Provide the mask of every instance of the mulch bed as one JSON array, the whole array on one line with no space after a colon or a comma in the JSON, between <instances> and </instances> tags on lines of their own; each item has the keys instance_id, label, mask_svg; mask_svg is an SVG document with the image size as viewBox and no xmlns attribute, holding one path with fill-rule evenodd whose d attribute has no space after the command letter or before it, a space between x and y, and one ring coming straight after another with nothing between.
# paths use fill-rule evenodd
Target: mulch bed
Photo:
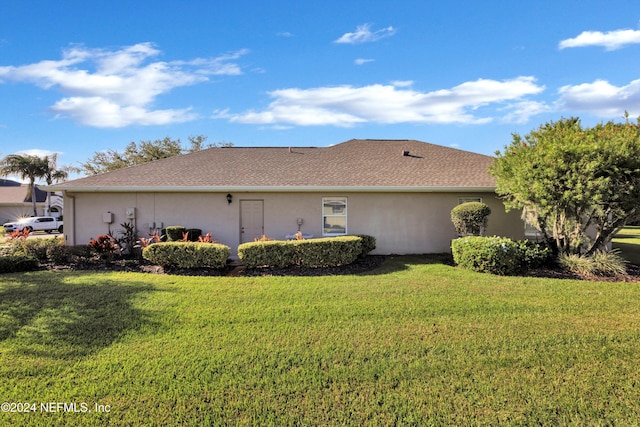
<instances>
[{"instance_id":1,"label":"mulch bed","mask_svg":"<svg viewBox=\"0 0 640 427\"><path fill-rule=\"evenodd\" d=\"M292 267L288 268L260 268L250 269L230 263L223 269L204 268L188 269L182 269L176 268L166 269L161 266L151 264L144 260L122 259L117 259L107 263L105 261L93 259L89 260L85 259L76 263L60 264L41 264L42 269L58 271L116 271L195 276L316 276L357 274L372 270L381 265L385 258L384 256L367 256L357 260L352 264L335 267L315 268Z\"/></svg>"},{"instance_id":2,"label":"mulch bed","mask_svg":"<svg viewBox=\"0 0 640 427\"><path fill-rule=\"evenodd\" d=\"M361 274L375 269L383 263L386 257L377 255L370 255L366 257L360 258L351 264L337 267L315 268L292 267L288 268L272 268L268 267L249 269L230 262L225 269L202 268L196 269L166 269L160 266L151 264L144 260L118 259L109 263L99 260L83 260L78 262L66 264L42 264L41 269L56 271L114 271L193 276L233 276L246 277L269 276L324 276ZM579 276L555 266L533 269L520 274L520 276L545 278L602 281L611 281L640 282L640 266L628 264L627 275L614 277L587 277ZM454 265L450 255L442 254L423 255L426 262L443 263L449 265Z\"/></svg>"}]
</instances>

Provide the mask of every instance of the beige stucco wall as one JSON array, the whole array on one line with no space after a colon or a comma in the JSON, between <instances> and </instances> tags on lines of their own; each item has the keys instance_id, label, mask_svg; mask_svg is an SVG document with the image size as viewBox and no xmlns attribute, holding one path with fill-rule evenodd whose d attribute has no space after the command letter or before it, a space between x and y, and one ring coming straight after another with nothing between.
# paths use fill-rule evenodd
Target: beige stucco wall
<instances>
[{"instance_id":1,"label":"beige stucco wall","mask_svg":"<svg viewBox=\"0 0 640 427\"><path fill-rule=\"evenodd\" d=\"M385 254L436 253L450 251L450 240L456 237L450 218L450 210L457 205L460 197L481 197L492 209L486 234L506 236L518 239L524 237L524 226L518 212L506 213L501 201L492 193L263 193L233 193L233 203L227 204L226 193L78 193L65 195L65 238L69 245L83 245L96 236L110 231L117 235L121 223L128 221L126 214L127 208L135 208L135 223L140 237L146 237L152 229L175 225L202 229L204 234L210 232L216 240L230 246L234 256L240 240L240 200L262 200L264 204L264 232L269 238L280 239L298 230L297 219L303 218L302 233L322 237L322 198L330 196L348 197L348 234L372 234L377 240L377 250L373 253ZM108 211L113 214L113 224L103 222L103 214Z\"/></svg>"}]
</instances>

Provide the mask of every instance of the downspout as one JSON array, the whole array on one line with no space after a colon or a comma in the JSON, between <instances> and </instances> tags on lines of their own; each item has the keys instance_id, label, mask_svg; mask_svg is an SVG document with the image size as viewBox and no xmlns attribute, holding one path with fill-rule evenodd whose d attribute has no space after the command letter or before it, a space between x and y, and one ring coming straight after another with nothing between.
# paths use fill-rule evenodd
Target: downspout
<instances>
[{"instance_id":1,"label":"downspout","mask_svg":"<svg viewBox=\"0 0 640 427\"><path fill-rule=\"evenodd\" d=\"M76 246L76 202L75 195L72 195L67 193L66 195L72 202L72 208L71 206L72 214L72 222L71 226L72 234L72 239L71 246ZM65 224L64 228L68 227ZM63 221L66 222L66 219ZM63 216L66 217L66 215Z\"/></svg>"}]
</instances>

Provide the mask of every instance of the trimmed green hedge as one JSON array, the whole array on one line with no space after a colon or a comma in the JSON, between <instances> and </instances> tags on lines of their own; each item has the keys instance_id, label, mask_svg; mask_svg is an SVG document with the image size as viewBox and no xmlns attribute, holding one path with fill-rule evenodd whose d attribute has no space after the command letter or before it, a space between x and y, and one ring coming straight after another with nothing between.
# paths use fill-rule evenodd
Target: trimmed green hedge
<instances>
[{"instance_id":1,"label":"trimmed green hedge","mask_svg":"<svg viewBox=\"0 0 640 427\"><path fill-rule=\"evenodd\" d=\"M360 256L365 256L367 255L375 249L376 249L376 241L375 237L369 235L361 234L357 234L354 236L360 237L362 240L362 250Z\"/></svg>"},{"instance_id":2,"label":"trimmed green hedge","mask_svg":"<svg viewBox=\"0 0 640 427\"><path fill-rule=\"evenodd\" d=\"M9 241L3 252L7 255L27 255L36 258L40 263L53 262L64 262L67 258L67 251L62 238L58 237L49 238L27 239L26 240L16 239Z\"/></svg>"},{"instance_id":3,"label":"trimmed green hedge","mask_svg":"<svg viewBox=\"0 0 640 427\"><path fill-rule=\"evenodd\" d=\"M296 265L311 268L336 266L350 264L363 254L363 238L359 236L343 236L339 237L323 238L304 240L278 241L252 242L241 244L238 248L238 255L243 265L249 268L264 267L264 266L282 268ZM372 247L369 239L367 248Z\"/></svg>"},{"instance_id":4,"label":"trimmed green hedge","mask_svg":"<svg viewBox=\"0 0 640 427\"><path fill-rule=\"evenodd\" d=\"M185 233L187 229L183 226L168 226L167 228L166 226L166 231L167 241L171 242L172 241L181 241L183 238L183 233Z\"/></svg>"},{"instance_id":5,"label":"trimmed green hedge","mask_svg":"<svg viewBox=\"0 0 640 427\"><path fill-rule=\"evenodd\" d=\"M454 262L464 268L479 272L485 272L500 275L508 275L515 274L521 267L521 252L517 243L508 238L473 236L469 236L453 240L451 245Z\"/></svg>"},{"instance_id":6,"label":"trimmed green hedge","mask_svg":"<svg viewBox=\"0 0 640 427\"><path fill-rule=\"evenodd\" d=\"M484 272L501 275L511 275L523 270L539 267L553 261L551 251L545 245L527 240L512 241L508 238L476 236L468 236L453 240L451 245L454 261L461 267L479 272Z\"/></svg>"},{"instance_id":7,"label":"trimmed green hedge","mask_svg":"<svg viewBox=\"0 0 640 427\"><path fill-rule=\"evenodd\" d=\"M473 235L476 236L482 235L487 226L488 217L491 213L489 206L481 202L467 202L458 205L451 210L451 219L459 236Z\"/></svg>"},{"instance_id":8,"label":"trimmed green hedge","mask_svg":"<svg viewBox=\"0 0 640 427\"><path fill-rule=\"evenodd\" d=\"M0 274L5 273L21 272L26 271L31 271L37 269L39 266L39 262L35 257L27 255L13 255L11 256L4 256L0 257Z\"/></svg>"},{"instance_id":9,"label":"trimmed green hedge","mask_svg":"<svg viewBox=\"0 0 640 427\"><path fill-rule=\"evenodd\" d=\"M229 257L230 253L230 248L225 245L213 243L187 242L162 242L152 244L143 249L143 258L153 263L164 267L185 268L201 268L205 267L214 268L224 268Z\"/></svg>"},{"instance_id":10,"label":"trimmed green hedge","mask_svg":"<svg viewBox=\"0 0 640 427\"><path fill-rule=\"evenodd\" d=\"M270 241L250 242L239 245L238 250L238 256L243 265L248 268L254 268L263 266L267 266L279 268L284 268L294 264L296 257L296 250L291 241L286 241L272 240Z\"/></svg>"},{"instance_id":11,"label":"trimmed green hedge","mask_svg":"<svg viewBox=\"0 0 640 427\"><path fill-rule=\"evenodd\" d=\"M354 262L362 252L362 238L355 236L346 236L342 237L335 237L292 241L296 251L296 256L297 264L303 267L329 267L349 264Z\"/></svg>"}]
</instances>

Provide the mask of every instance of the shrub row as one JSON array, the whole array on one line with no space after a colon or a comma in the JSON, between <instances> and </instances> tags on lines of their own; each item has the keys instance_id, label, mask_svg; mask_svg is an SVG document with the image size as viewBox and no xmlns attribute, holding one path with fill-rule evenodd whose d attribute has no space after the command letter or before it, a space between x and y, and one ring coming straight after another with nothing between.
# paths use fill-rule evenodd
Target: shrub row
<instances>
[{"instance_id":1,"label":"shrub row","mask_svg":"<svg viewBox=\"0 0 640 427\"><path fill-rule=\"evenodd\" d=\"M344 265L351 263L360 256L366 255L376 247L375 237L365 235L293 241L265 241L240 245L238 255L247 267L269 266L282 268L295 265L307 267L318 267ZM143 258L155 264L170 268L199 268L203 267L216 268L224 268L231 251L228 246L214 243L174 241L151 244L142 250ZM60 263L85 258L91 258L96 249L91 245L73 247L65 246L62 239L51 239L15 239L2 246L0 256L9 259L21 268L32 269L23 258L33 259L37 263ZM5 267L3 272L18 271ZM194 235L200 236L199 230L194 230ZM190 230L180 231L180 236L184 232L188 233Z\"/></svg>"},{"instance_id":2,"label":"shrub row","mask_svg":"<svg viewBox=\"0 0 640 427\"><path fill-rule=\"evenodd\" d=\"M453 240L451 248L455 263L464 268L479 272L483 272L500 275L509 275L514 274L524 268L532 268L542 265L550 260L551 254L547 248L530 241L514 241L508 238L493 237L469 236Z\"/></svg>"},{"instance_id":3,"label":"shrub row","mask_svg":"<svg viewBox=\"0 0 640 427\"><path fill-rule=\"evenodd\" d=\"M7 273L30 271L37 269L39 266L38 260L32 256L26 255L12 255L8 256L0 256L0 274Z\"/></svg>"},{"instance_id":4,"label":"shrub row","mask_svg":"<svg viewBox=\"0 0 640 427\"><path fill-rule=\"evenodd\" d=\"M7 242L3 249L3 254L8 255L25 255L33 257L42 263L50 262L59 263L66 261L67 257L67 251L63 239L56 237L51 238L29 239L14 239Z\"/></svg>"},{"instance_id":5,"label":"shrub row","mask_svg":"<svg viewBox=\"0 0 640 427\"><path fill-rule=\"evenodd\" d=\"M171 268L199 268L204 267L217 268L221 268L225 267L230 254L230 248L225 245L214 243L184 242L160 242L148 246L142 251L143 258L155 264Z\"/></svg>"},{"instance_id":6,"label":"shrub row","mask_svg":"<svg viewBox=\"0 0 640 427\"><path fill-rule=\"evenodd\" d=\"M249 268L264 267L264 266L282 268L292 266L310 267L312 268L344 265L352 263L360 256L364 255L375 248L375 237L359 235L305 240L279 241L260 241L241 244L238 248L238 255L243 265Z\"/></svg>"}]
</instances>

